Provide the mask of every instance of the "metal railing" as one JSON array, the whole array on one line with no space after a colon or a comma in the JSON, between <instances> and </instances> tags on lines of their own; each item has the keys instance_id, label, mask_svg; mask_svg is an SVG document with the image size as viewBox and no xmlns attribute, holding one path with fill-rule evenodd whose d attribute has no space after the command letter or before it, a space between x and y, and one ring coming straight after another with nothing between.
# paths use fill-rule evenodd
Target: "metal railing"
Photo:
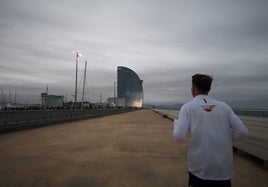
<instances>
[{"instance_id":1,"label":"metal railing","mask_svg":"<svg viewBox=\"0 0 268 187\"><path fill-rule=\"evenodd\" d=\"M22 111L0 111L0 133L29 128L33 128L51 124L71 121L88 118L104 116L121 113L128 112L135 110L136 109L100 109L96 110L44 110Z\"/></svg>"}]
</instances>

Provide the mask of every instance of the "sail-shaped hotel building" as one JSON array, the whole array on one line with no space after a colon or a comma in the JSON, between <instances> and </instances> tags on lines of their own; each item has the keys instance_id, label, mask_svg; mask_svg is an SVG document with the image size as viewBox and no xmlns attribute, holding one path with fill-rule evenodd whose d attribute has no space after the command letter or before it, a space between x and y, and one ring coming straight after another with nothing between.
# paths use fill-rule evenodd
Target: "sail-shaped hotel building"
<instances>
[{"instance_id":1,"label":"sail-shaped hotel building","mask_svg":"<svg viewBox=\"0 0 268 187\"><path fill-rule=\"evenodd\" d=\"M140 108L143 106L143 85L142 87L143 80L141 80L137 74L132 70L126 67L120 66L118 66L117 69L117 106L131 107L135 107Z\"/></svg>"}]
</instances>

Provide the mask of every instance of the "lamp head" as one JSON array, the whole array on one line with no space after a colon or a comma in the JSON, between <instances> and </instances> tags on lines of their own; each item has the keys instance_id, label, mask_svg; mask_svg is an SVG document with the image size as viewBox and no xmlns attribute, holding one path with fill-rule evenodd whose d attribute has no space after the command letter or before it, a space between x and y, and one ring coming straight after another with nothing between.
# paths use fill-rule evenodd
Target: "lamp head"
<instances>
[{"instance_id":1,"label":"lamp head","mask_svg":"<svg viewBox=\"0 0 268 187\"><path fill-rule=\"evenodd\" d=\"M77 52L76 55L76 57L81 57L83 55L81 53Z\"/></svg>"}]
</instances>

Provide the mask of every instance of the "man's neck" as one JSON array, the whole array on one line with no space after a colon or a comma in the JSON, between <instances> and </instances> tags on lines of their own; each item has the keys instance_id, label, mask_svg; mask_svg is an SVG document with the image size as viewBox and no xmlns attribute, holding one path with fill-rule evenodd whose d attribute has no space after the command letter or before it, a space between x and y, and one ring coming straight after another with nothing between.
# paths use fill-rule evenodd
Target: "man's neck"
<instances>
[{"instance_id":1,"label":"man's neck","mask_svg":"<svg viewBox=\"0 0 268 187\"><path fill-rule=\"evenodd\" d=\"M205 96L203 95L208 96L208 93L196 92L194 96L196 97L197 96L202 95Z\"/></svg>"}]
</instances>

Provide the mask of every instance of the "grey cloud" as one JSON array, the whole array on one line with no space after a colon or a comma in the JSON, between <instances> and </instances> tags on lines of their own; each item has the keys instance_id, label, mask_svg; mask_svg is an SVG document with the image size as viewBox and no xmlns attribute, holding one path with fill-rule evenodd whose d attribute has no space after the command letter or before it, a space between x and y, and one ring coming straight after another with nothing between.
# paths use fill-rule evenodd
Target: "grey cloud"
<instances>
[{"instance_id":1,"label":"grey cloud","mask_svg":"<svg viewBox=\"0 0 268 187\"><path fill-rule=\"evenodd\" d=\"M38 93L48 84L55 93L67 93L70 100L73 90L74 78L75 52L79 50L83 55L79 62L79 82L83 71L84 61L88 60L88 86L97 101L101 91L105 97L113 94L113 83L116 79L116 66L121 65L134 69L144 81L145 101L185 102L191 98L190 89L191 75L195 73L207 73L213 75L215 78L212 96L232 99L260 97L264 98L267 91L267 42L267 1L217 1L213 0L199 1L143 1L73 1L35 1L31 0L19 1L9 1L1 0L0 5L0 90L16 90L16 86L23 84L25 88L29 86L30 95ZM18 87L17 89L26 94L26 90Z\"/></svg>"}]
</instances>

